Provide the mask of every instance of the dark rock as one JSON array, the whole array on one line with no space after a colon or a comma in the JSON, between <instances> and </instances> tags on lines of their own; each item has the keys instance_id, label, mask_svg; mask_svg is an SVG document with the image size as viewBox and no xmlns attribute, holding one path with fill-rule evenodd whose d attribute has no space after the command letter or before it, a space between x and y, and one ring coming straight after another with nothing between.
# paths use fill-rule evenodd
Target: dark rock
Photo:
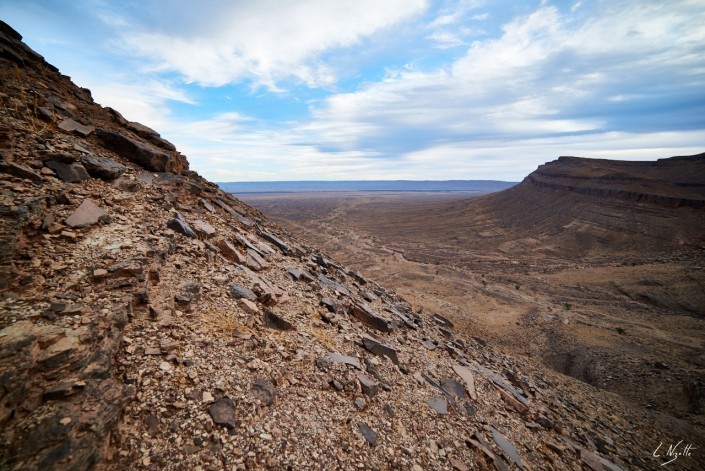
<instances>
[{"instance_id":1,"label":"dark rock","mask_svg":"<svg viewBox=\"0 0 705 471\"><path fill-rule=\"evenodd\" d=\"M190 226L183 218L180 213L176 212L174 218L170 219L167 223L167 227L175 231L176 232L191 238L197 238L197 235Z\"/></svg>"},{"instance_id":2,"label":"dark rock","mask_svg":"<svg viewBox=\"0 0 705 471\"><path fill-rule=\"evenodd\" d=\"M157 435L160 429L160 423L159 418L153 414L149 414L145 417L144 422L151 436L154 437Z\"/></svg>"},{"instance_id":3,"label":"dark rock","mask_svg":"<svg viewBox=\"0 0 705 471\"><path fill-rule=\"evenodd\" d=\"M358 372L356 376L361 386L363 394L369 397L372 397L376 395L379 389L379 383L376 382L362 373Z\"/></svg>"},{"instance_id":4,"label":"dark rock","mask_svg":"<svg viewBox=\"0 0 705 471\"><path fill-rule=\"evenodd\" d=\"M176 151L176 147L170 142L162 138L158 132L138 122L127 122L127 128L139 136L145 139L155 145L169 151Z\"/></svg>"},{"instance_id":5,"label":"dark rock","mask_svg":"<svg viewBox=\"0 0 705 471\"><path fill-rule=\"evenodd\" d=\"M237 299L245 298L251 300L257 300L257 295L253 291L240 285L234 284L230 284L228 287L232 295Z\"/></svg>"},{"instance_id":6,"label":"dark rock","mask_svg":"<svg viewBox=\"0 0 705 471\"><path fill-rule=\"evenodd\" d=\"M295 330L295 327L290 323L279 316L269 309L264 308L265 325L270 328L283 331Z\"/></svg>"},{"instance_id":7,"label":"dark rock","mask_svg":"<svg viewBox=\"0 0 705 471\"><path fill-rule=\"evenodd\" d=\"M40 183L42 180L41 176L29 168L25 166L16 163L0 161L0 172L21 178L28 179L36 183Z\"/></svg>"},{"instance_id":8,"label":"dark rock","mask_svg":"<svg viewBox=\"0 0 705 471\"><path fill-rule=\"evenodd\" d=\"M72 119L66 119L58 124L59 129L63 130L67 132L74 132L84 137L88 137L96 128L93 126L87 126L80 123Z\"/></svg>"},{"instance_id":9,"label":"dark rock","mask_svg":"<svg viewBox=\"0 0 705 471\"><path fill-rule=\"evenodd\" d=\"M472 403L468 401L469 402L464 403L464 408L466 413L468 417L471 417L475 415L476 411L476 410Z\"/></svg>"},{"instance_id":10,"label":"dark rock","mask_svg":"<svg viewBox=\"0 0 705 471\"><path fill-rule=\"evenodd\" d=\"M463 385L456 381L451 379L445 379L440 382L442 388L446 391L452 396L457 399L462 399L465 395L465 391Z\"/></svg>"},{"instance_id":11,"label":"dark rock","mask_svg":"<svg viewBox=\"0 0 705 471\"><path fill-rule=\"evenodd\" d=\"M65 382L55 385L44 391L42 396L45 401L63 399L78 393L85 388L85 383L81 381L73 381L71 382Z\"/></svg>"},{"instance_id":12,"label":"dark rock","mask_svg":"<svg viewBox=\"0 0 705 471\"><path fill-rule=\"evenodd\" d=\"M438 346L434 343L430 341L425 340L421 340L421 344L426 348L431 351L435 350L437 347Z\"/></svg>"},{"instance_id":13,"label":"dark rock","mask_svg":"<svg viewBox=\"0 0 705 471\"><path fill-rule=\"evenodd\" d=\"M235 407L233 401L228 397L222 397L208 407L209 412L215 424L223 426L229 429L234 429L239 425L240 421L236 419L235 412Z\"/></svg>"},{"instance_id":14,"label":"dark rock","mask_svg":"<svg viewBox=\"0 0 705 471\"><path fill-rule=\"evenodd\" d=\"M428 406L432 409L439 414L444 415L448 414L448 403L446 398L442 397L434 397L426 401Z\"/></svg>"},{"instance_id":15,"label":"dark rock","mask_svg":"<svg viewBox=\"0 0 705 471\"><path fill-rule=\"evenodd\" d=\"M87 155L82 157L82 162L88 173L93 177L108 180L113 180L119 177L125 172L126 167L112 159L105 157Z\"/></svg>"},{"instance_id":16,"label":"dark rock","mask_svg":"<svg viewBox=\"0 0 705 471\"><path fill-rule=\"evenodd\" d=\"M494 428L491 428L491 432L495 442L499 447L502 450L503 454L516 464L518 468L522 470L524 469L524 465L518 452L514 445L503 435L499 431Z\"/></svg>"},{"instance_id":17,"label":"dark rock","mask_svg":"<svg viewBox=\"0 0 705 471\"><path fill-rule=\"evenodd\" d=\"M173 156L163 152L155 150L144 144L135 140L129 138L119 133L101 129L97 129L96 133L106 146L108 148L122 157L140 165L144 168L148 170L160 172L183 173L188 170L188 163L182 155Z\"/></svg>"},{"instance_id":18,"label":"dark rock","mask_svg":"<svg viewBox=\"0 0 705 471\"><path fill-rule=\"evenodd\" d=\"M269 381L265 379L256 380L250 390L250 393L254 398L259 400L263 405L268 406L272 405L274 401L276 393L274 385Z\"/></svg>"},{"instance_id":19,"label":"dark rock","mask_svg":"<svg viewBox=\"0 0 705 471\"><path fill-rule=\"evenodd\" d=\"M393 328L389 320L378 315L371 311L366 305L360 304L354 304L350 312L352 316L364 324L379 331L387 333L392 332Z\"/></svg>"},{"instance_id":20,"label":"dark rock","mask_svg":"<svg viewBox=\"0 0 705 471\"><path fill-rule=\"evenodd\" d=\"M289 246L280 239L273 234L267 231L262 229L257 225L257 233L261 236L266 240L272 243L278 247L285 255L289 254L291 250L290 250Z\"/></svg>"},{"instance_id":21,"label":"dark rock","mask_svg":"<svg viewBox=\"0 0 705 471\"><path fill-rule=\"evenodd\" d=\"M109 223L110 219L109 215L89 199L85 199L81 204L65 221L68 226L74 228L78 228L93 225L99 222Z\"/></svg>"},{"instance_id":22,"label":"dark rock","mask_svg":"<svg viewBox=\"0 0 705 471\"><path fill-rule=\"evenodd\" d=\"M552 421L546 417L542 415L543 416L539 416L536 420L537 423L543 427L548 430L549 430L555 427Z\"/></svg>"},{"instance_id":23,"label":"dark rock","mask_svg":"<svg viewBox=\"0 0 705 471\"><path fill-rule=\"evenodd\" d=\"M79 182L91 178L83 165L79 163L65 163L53 161L47 161L43 163L49 168L55 171L58 177L62 180L71 183Z\"/></svg>"},{"instance_id":24,"label":"dark rock","mask_svg":"<svg viewBox=\"0 0 705 471\"><path fill-rule=\"evenodd\" d=\"M367 284L367 282L358 272L353 270L348 270L348 275L352 277L358 284L363 285L363 286Z\"/></svg>"},{"instance_id":25,"label":"dark rock","mask_svg":"<svg viewBox=\"0 0 705 471\"><path fill-rule=\"evenodd\" d=\"M395 349L380 342L367 335L363 335L362 338L363 346L369 351L379 356L386 356L396 365L400 364L399 363L397 352Z\"/></svg>"},{"instance_id":26,"label":"dark rock","mask_svg":"<svg viewBox=\"0 0 705 471\"><path fill-rule=\"evenodd\" d=\"M670 369L667 363L666 363L662 361L656 361L651 365L656 369L666 370Z\"/></svg>"},{"instance_id":27,"label":"dark rock","mask_svg":"<svg viewBox=\"0 0 705 471\"><path fill-rule=\"evenodd\" d=\"M335 301L330 298L326 297L325 297L320 300L320 304L326 307L326 308L329 312L336 313L336 305Z\"/></svg>"},{"instance_id":28,"label":"dark rock","mask_svg":"<svg viewBox=\"0 0 705 471\"><path fill-rule=\"evenodd\" d=\"M372 446L376 445L378 438L378 434L363 422L358 422L358 428L361 433L367 442Z\"/></svg>"},{"instance_id":29,"label":"dark rock","mask_svg":"<svg viewBox=\"0 0 705 471\"><path fill-rule=\"evenodd\" d=\"M404 324L408 327L414 330L418 327L414 321L406 315L401 312L395 307L388 307L387 310L400 319L401 319Z\"/></svg>"},{"instance_id":30,"label":"dark rock","mask_svg":"<svg viewBox=\"0 0 705 471\"><path fill-rule=\"evenodd\" d=\"M323 275L319 275L318 279L320 283L348 296L352 296L350 292L347 288L337 281Z\"/></svg>"},{"instance_id":31,"label":"dark rock","mask_svg":"<svg viewBox=\"0 0 705 471\"><path fill-rule=\"evenodd\" d=\"M291 268L287 269L287 273L292 276L293 280L300 281L302 280L306 282L310 282L314 281L314 277L309 273L307 271L296 268Z\"/></svg>"},{"instance_id":32,"label":"dark rock","mask_svg":"<svg viewBox=\"0 0 705 471\"><path fill-rule=\"evenodd\" d=\"M361 290L360 293L361 296L365 301L370 302L374 302L377 298L372 294L365 290Z\"/></svg>"}]
</instances>

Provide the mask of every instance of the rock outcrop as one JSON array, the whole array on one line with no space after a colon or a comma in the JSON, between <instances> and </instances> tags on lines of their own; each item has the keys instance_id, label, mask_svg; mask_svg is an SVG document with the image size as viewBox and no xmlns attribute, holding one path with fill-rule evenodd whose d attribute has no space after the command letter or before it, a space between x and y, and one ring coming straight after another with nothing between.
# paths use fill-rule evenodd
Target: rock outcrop
<instances>
[{"instance_id":1,"label":"rock outcrop","mask_svg":"<svg viewBox=\"0 0 705 471\"><path fill-rule=\"evenodd\" d=\"M649 417L617 399L594 396L587 385L501 354L467 335L457 333L451 320L413 309L409 303L281 230L258 212L189 170L186 159L160 140L159 134L93 102L89 91L76 86L22 43L18 33L0 22L0 153L0 230L0 314L0 469L457 469L582 469L658 468L664 460L651 455L661 441L676 443L688 431L678 422L667 430L652 430ZM66 180L45 162L73 165L83 161L90 177ZM680 457L686 465L699 458ZM700 437L688 437L702 449ZM79 125L61 126L66 118Z\"/></svg>"}]
</instances>

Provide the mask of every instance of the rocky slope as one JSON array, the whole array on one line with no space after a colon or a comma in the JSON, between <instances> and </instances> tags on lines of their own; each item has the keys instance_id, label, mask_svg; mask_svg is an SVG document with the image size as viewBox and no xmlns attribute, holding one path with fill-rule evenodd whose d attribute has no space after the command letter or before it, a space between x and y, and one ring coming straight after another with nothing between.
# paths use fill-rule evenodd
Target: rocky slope
<instances>
[{"instance_id":1,"label":"rocky slope","mask_svg":"<svg viewBox=\"0 0 705 471\"><path fill-rule=\"evenodd\" d=\"M517 358L501 355L480 339L459 333L441 313L414 311L406 301L287 234L255 211L189 170L186 159L154 131L92 101L89 90L79 88L21 42L20 34L0 23L0 202L2 237L0 291L0 469L558 469L659 469L669 446L685 440L671 469L697 469L705 444L702 428L635 408L619 398ZM691 442L699 449L683 453Z\"/></svg>"}]
</instances>

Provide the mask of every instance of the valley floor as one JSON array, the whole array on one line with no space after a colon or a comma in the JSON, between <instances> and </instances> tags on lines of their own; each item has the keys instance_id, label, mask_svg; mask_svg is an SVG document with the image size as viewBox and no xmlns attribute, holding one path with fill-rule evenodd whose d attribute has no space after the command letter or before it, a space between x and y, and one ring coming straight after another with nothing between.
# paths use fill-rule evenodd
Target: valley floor
<instances>
[{"instance_id":1,"label":"valley floor","mask_svg":"<svg viewBox=\"0 0 705 471\"><path fill-rule=\"evenodd\" d=\"M392 287L416 308L441 313L465 328L468 335L476 336L511 354L536 358L546 366L623 397L639 407L663 412L700 428L704 426L702 387L705 359L705 256L702 251L673 253L656 257L604 253L578 261L561 258L546 250L546 241L512 241L500 226L482 230L469 226L466 233L444 230L448 225L443 208L468 198L468 194L308 193L248 195L244 199L294 233L322 248L326 253L387 287ZM475 229L475 237L489 240L483 247L469 243Z\"/></svg>"}]
</instances>

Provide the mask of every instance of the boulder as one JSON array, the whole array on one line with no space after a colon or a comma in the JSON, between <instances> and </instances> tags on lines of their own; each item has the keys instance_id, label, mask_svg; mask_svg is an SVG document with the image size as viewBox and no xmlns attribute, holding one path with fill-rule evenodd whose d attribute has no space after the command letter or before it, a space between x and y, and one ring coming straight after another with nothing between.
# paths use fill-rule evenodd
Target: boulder
<instances>
[{"instance_id":1,"label":"boulder","mask_svg":"<svg viewBox=\"0 0 705 471\"><path fill-rule=\"evenodd\" d=\"M96 132L98 136L103 142L106 147L121 156L151 171L161 172L182 173L188 171L188 163L183 155L171 155L167 153L153 149L146 145L136 140L127 137L119 133L102 129L98 129Z\"/></svg>"},{"instance_id":2,"label":"boulder","mask_svg":"<svg viewBox=\"0 0 705 471\"><path fill-rule=\"evenodd\" d=\"M105 157L87 155L82 157L82 163L89 175L93 177L108 180L113 180L121 176L125 172L126 167L112 159Z\"/></svg>"},{"instance_id":3,"label":"boulder","mask_svg":"<svg viewBox=\"0 0 705 471\"><path fill-rule=\"evenodd\" d=\"M174 218L170 219L167 223L167 227L175 231L176 232L191 238L196 238L197 235L190 226L183 218L180 213L176 212Z\"/></svg>"},{"instance_id":4,"label":"boulder","mask_svg":"<svg viewBox=\"0 0 705 471\"><path fill-rule=\"evenodd\" d=\"M256 300L257 296L253 291L240 285L234 284L230 284L228 287L232 295L237 299L241 299Z\"/></svg>"},{"instance_id":5,"label":"boulder","mask_svg":"<svg viewBox=\"0 0 705 471\"><path fill-rule=\"evenodd\" d=\"M83 165L79 163L68 163L53 161L44 162L45 166L53 170L61 180L72 183L79 182L91 178Z\"/></svg>"}]
</instances>

